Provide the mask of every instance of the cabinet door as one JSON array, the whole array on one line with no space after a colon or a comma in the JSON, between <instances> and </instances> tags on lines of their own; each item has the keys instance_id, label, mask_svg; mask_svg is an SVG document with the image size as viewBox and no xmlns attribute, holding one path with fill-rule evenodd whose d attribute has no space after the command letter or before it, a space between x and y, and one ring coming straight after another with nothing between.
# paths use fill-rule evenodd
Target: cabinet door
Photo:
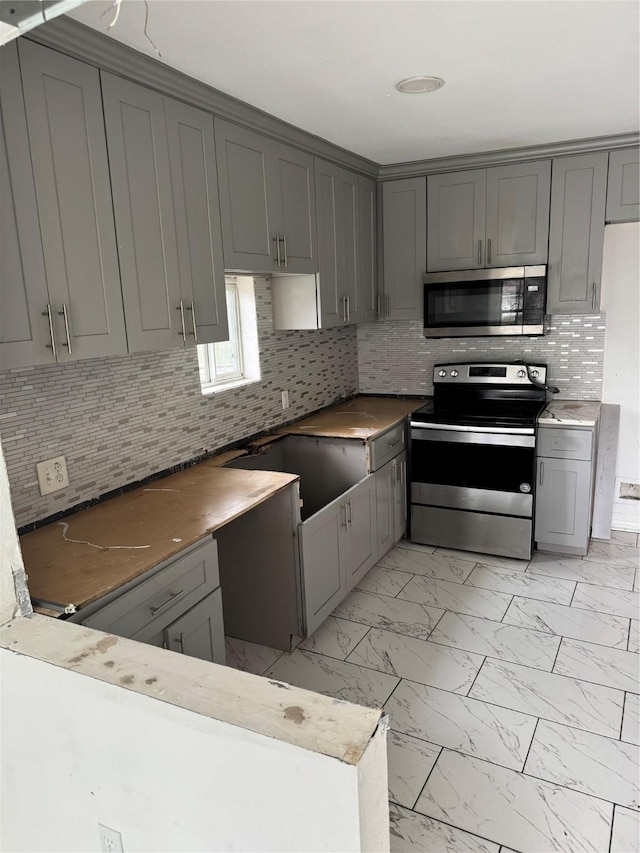
<instances>
[{"instance_id":1,"label":"cabinet door","mask_svg":"<svg viewBox=\"0 0 640 853\"><path fill-rule=\"evenodd\" d=\"M274 206L276 218L275 226L278 234L282 234L281 249L281 265L278 269L291 273L316 273L318 269L316 238L316 205L313 156L277 142L271 142L271 162L273 173Z\"/></svg>"},{"instance_id":2,"label":"cabinet door","mask_svg":"<svg viewBox=\"0 0 640 853\"><path fill-rule=\"evenodd\" d=\"M20 41L19 50L29 136L47 282L54 315L58 361L121 354L127 351L106 146L99 73L95 68L29 41Z\"/></svg>"},{"instance_id":3,"label":"cabinet door","mask_svg":"<svg viewBox=\"0 0 640 853\"><path fill-rule=\"evenodd\" d=\"M226 661L222 603L221 589L218 589L205 598L172 624L165 631L165 642L168 649L190 656L224 665Z\"/></svg>"},{"instance_id":4,"label":"cabinet door","mask_svg":"<svg viewBox=\"0 0 640 853\"><path fill-rule=\"evenodd\" d=\"M629 222L640 220L640 152L638 148L612 151L609 156L609 166L606 211L606 221L610 223Z\"/></svg>"},{"instance_id":5,"label":"cabinet door","mask_svg":"<svg viewBox=\"0 0 640 853\"><path fill-rule=\"evenodd\" d=\"M486 265L485 229L486 195L486 169L429 176L427 182L427 271L475 269Z\"/></svg>"},{"instance_id":6,"label":"cabinet door","mask_svg":"<svg viewBox=\"0 0 640 853\"><path fill-rule=\"evenodd\" d=\"M182 311L186 313L187 343L208 343L228 339L228 332L221 228L218 199L213 120L210 114L165 97L164 101L176 234Z\"/></svg>"},{"instance_id":7,"label":"cabinet door","mask_svg":"<svg viewBox=\"0 0 640 853\"><path fill-rule=\"evenodd\" d=\"M276 216L272 203L275 195L270 184L270 140L261 135L215 118L215 138L223 238L224 264L226 270L256 272L270 272L279 268L276 262L278 247L275 223Z\"/></svg>"},{"instance_id":8,"label":"cabinet door","mask_svg":"<svg viewBox=\"0 0 640 853\"><path fill-rule=\"evenodd\" d=\"M604 235L607 170L607 153L597 153L581 156L560 158L553 161L550 221L547 313L587 313L598 310L601 278Z\"/></svg>"},{"instance_id":9,"label":"cabinet door","mask_svg":"<svg viewBox=\"0 0 640 853\"><path fill-rule=\"evenodd\" d=\"M358 179L358 195L359 199L358 220L358 309L357 321L362 322L376 321L377 317L377 255L376 182L359 174Z\"/></svg>"},{"instance_id":10,"label":"cabinet door","mask_svg":"<svg viewBox=\"0 0 640 853\"><path fill-rule=\"evenodd\" d=\"M375 473L376 511L376 555L378 561L392 548L394 541L395 499L394 493L396 474L396 463L395 459L389 462Z\"/></svg>"},{"instance_id":11,"label":"cabinet door","mask_svg":"<svg viewBox=\"0 0 640 853\"><path fill-rule=\"evenodd\" d=\"M342 496L347 505L347 535L345 539L345 562L347 590L352 589L359 580L377 563L376 497L375 473L367 477Z\"/></svg>"},{"instance_id":12,"label":"cabinet door","mask_svg":"<svg viewBox=\"0 0 640 853\"><path fill-rule=\"evenodd\" d=\"M395 473L393 497L393 545L404 536L407 526L407 454L404 452L394 459L395 465Z\"/></svg>"},{"instance_id":13,"label":"cabinet door","mask_svg":"<svg viewBox=\"0 0 640 853\"><path fill-rule=\"evenodd\" d=\"M339 183L340 168L333 164L315 159L315 181L317 212L319 274L320 315L322 327L341 325L346 322L346 308L341 283L338 237L338 207L340 202Z\"/></svg>"},{"instance_id":14,"label":"cabinet door","mask_svg":"<svg viewBox=\"0 0 640 853\"><path fill-rule=\"evenodd\" d=\"M338 277L339 291L346 299L346 323L353 323L359 321L358 258L358 215L359 201L358 176L348 170L340 169L338 179Z\"/></svg>"},{"instance_id":15,"label":"cabinet door","mask_svg":"<svg viewBox=\"0 0 640 853\"><path fill-rule=\"evenodd\" d=\"M426 267L427 229L426 210L426 179L422 177L383 183L383 277L381 317L385 319L421 319L423 315L423 278Z\"/></svg>"},{"instance_id":16,"label":"cabinet door","mask_svg":"<svg viewBox=\"0 0 640 853\"><path fill-rule=\"evenodd\" d=\"M542 264L547 262L548 248L551 160L520 164L487 169L486 244L485 267L497 267Z\"/></svg>"},{"instance_id":17,"label":"cabinet door","mask_svg":"<svg viewBox=\"0 0 640 853\"><path fill-rule=\"evenodd\" d=\"M537 459L537 484L535 518L535 540L541 545L557 545L587 550L590 524L591 490L591 462L544 457Z\"/></svg>"},{"instance_id":18,"label":"cabinet door","mask_svg":"<svg viewBox=\"0 0 640 853\"><path fill-rule=\"evenodd\" d=\"M56 362L48 323L47 306L49 302L28 139L26 120L18 62L16 43L4 46L0 52L0 336L0 369Z\"/></svg>"},{"instance_id":19,"label":"cabinet door","mask_svg":"<svg viewBox=\"0 0 640 853\"><path fill-rule=\"evenodd\" d=\"M304 606L307 636L312 634L343 598L346 593L345 566L345 548L343 542L346 533L347 517L347 509L342 495L299 526L299 539L304 582Z\"/></svg>"},{"instance_id":20,"label":"cabinet door","mask_svg":"<svg viewBox=\"0 0 640 853\"><path fill-rule=\"evenodd\" d=\"M174 215L163 99L158 93L103 72L102 79L105 116L124 303L130 352L161 350L184 346L186 335L183 330Z\"/></svg>"}]
</instances>

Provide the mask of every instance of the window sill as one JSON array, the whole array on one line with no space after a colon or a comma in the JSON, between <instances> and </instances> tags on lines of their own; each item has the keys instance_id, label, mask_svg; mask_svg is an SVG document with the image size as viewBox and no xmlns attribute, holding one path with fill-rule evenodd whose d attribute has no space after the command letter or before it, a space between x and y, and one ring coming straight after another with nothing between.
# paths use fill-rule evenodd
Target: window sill
<instances>
[{"instance_id":1,"label":"window sill","mask_svg":"<svg viewBox=\"0 0 640 853\"><path fill-rule=\"evenodd\" d=\"M259 379L245 378L237 379L222 383L217 383L205 386L201 386L201 392L203 396L209 396L226 391L250 385L256 384L260 381Z\"/></svg>"}]
</instances>

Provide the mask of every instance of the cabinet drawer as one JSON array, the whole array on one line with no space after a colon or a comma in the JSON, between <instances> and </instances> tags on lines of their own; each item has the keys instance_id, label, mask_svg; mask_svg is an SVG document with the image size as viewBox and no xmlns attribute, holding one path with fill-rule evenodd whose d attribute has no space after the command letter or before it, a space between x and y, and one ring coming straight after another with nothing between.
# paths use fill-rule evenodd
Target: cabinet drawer
<instances>
[{"instance_id":1,"label":"cabinet drawer","mask_svg":"<svg viewBox=\"0 0 640 853\"><path fill-rule=\"evenodd\" d=\"M405 449L406 443L406 427L405 423L401 423L372 440L370 444L370 468L371 472L375 471L382 467L387 462Z\"/></svg>"},{"instance_id":2,"label":"cabinet drawer","mask_svg":"<svg viewBox=\"0 0 640 853\"><path fill-rule=\"evenodd\" d=\"M560 428L543 428L539 430L537 445L537 456L582 460L591 460L592 454L593 430L566 429Z\"/></svg>"},{"instance_id":3,"label":"cabinet drawer","mask_svg":"<svg viewBox=\"0 0 640 853\"><path fill-rule=\"evenodd\" d=\"M219 586L217 547L215 540L207 539L198 547L181 556L151 577L145 580L89 617L82 623L89 627L145 642L184 613L191 607Z\"/></svg>"}]
</instances>

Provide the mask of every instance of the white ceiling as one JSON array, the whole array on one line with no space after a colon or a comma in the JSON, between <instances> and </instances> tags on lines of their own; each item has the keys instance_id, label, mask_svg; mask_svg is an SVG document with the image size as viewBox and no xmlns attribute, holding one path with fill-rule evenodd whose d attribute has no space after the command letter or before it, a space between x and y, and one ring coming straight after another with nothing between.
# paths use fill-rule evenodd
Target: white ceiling
<instances>
[{"instance_id":1,"label":"white ceiling","mask_svg":"<svg viewBox=\"0 0 640 853\"><path fill-rule=\"evenodd\" d=\"M386 164L635 131L638 127L640 44L638 3L633 0L366 0L148 0L148 32L165 63L310 132L379 163ZM152 57L159 58L144 34L145 4L142 0L123 0L118 21L108 35ZM115 15L113 0L91 0L70 14L77 20L104 32ZM398 79L419 74L434 74L447 80L443 89L427 95L402 95L393 88Z\"/></svg>"}]
</instances>

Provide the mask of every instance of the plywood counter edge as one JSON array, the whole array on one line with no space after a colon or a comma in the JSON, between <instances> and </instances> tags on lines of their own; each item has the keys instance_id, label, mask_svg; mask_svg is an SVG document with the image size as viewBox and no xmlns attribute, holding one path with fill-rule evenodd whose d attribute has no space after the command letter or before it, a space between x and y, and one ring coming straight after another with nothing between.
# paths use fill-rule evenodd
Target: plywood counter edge
<instances>
[{"instance_id":1,"label":"plywood counter edge","mask_svg":"<svg viewBox=\"0 0 640 853\"><path fill-rule=\"evenodd\" d=\"M52 619L36 614L15 619L1 628L0 647L111 685L118 689L127 689L219 721L354 765L358 764L370 740L384 720L382 710L362 707L289 685L69 623L62 624Z\"/></svg>"}]
</instances>

